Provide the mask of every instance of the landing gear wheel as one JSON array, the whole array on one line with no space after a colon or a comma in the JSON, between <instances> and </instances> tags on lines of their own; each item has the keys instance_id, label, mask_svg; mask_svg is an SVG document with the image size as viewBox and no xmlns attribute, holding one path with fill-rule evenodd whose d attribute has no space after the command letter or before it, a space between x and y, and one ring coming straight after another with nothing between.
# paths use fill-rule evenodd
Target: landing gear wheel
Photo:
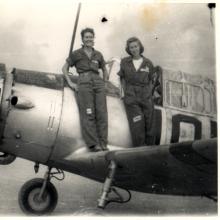
<instances>
[{"instance_id":1,"label":"landing gear wheel","mask_svg":"<svg viewBox=\"0 0 220 220\"><path fill-rule=\"evenodd\" d=\"M16 158L16 156L1 152L0 153L0 165L7 165L13 162Z\"/></svg>"},{"instance_id":2,"label":"landing gear wheel","mask_svg":"<svg viewBox=\"0 0 220 220\"><path fill-rule=\"evenodd\" d=\"M44 179L40 178L35 178L25 183L22 187L19 193L19 198L18 196L19 204L20 208L27 214L34 215L43 215L51 213L55 208L57 203L58 197L57 191L53 184L51 182L47 182L47 184L44 192L42 196L42 198L39 198L40 191L44 181Z\"/></svg>"}]
</instances>

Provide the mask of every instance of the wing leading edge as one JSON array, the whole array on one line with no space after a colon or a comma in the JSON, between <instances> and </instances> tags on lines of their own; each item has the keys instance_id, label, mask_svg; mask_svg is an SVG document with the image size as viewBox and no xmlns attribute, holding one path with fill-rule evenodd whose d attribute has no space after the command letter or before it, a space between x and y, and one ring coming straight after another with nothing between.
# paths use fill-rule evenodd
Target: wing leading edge
<instances>
[{"instance_id":1,"label":"wing leading edge","mask_svg":"<svg viewBox=\"0 0 220 220\"><path fill-rule=\"evenodd\" d=\"M132 190L150 193L178 195L217 195L217 139L201 140L191 142L186 142L160 146L148 146L110 152L106 155L107 160L115 160L117 167L114 185L124 188Z\"/></svg>"}]
</instances>

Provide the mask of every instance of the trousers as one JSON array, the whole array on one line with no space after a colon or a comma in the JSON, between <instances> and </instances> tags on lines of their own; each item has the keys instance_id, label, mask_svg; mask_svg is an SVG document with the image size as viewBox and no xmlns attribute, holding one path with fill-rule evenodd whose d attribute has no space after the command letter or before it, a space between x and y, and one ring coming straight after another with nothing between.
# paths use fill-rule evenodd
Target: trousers
<instances>
[{"instance_id":1,"label":"trousers","mask_svg":"<svg viewBox=\"0 0 220 220\"><path fill-rule=\"evenodd\" d=\"M147 93L149 90L143 87L137 86L127 86L127 90L125 93L124 101L125 103L125 107L130 128L133 145L134 147L154 144L154 140L155 138L153 134L152 133L152 129L154 113L154 105L152 97L152 95Z\"/></svg>"},{"instance_id":2,"label":"trousers","mask_svg":"<svg viewBox=\"0 0 220 220\"><path fill-rule=\"evenodd\" d=\"M88 148L89 147L95 145L101 144L107 145L108 127L108 120L107 107L106 98L105 85L103 80L97 73L89 72L79 74L78 85L78 100L80 116L82 134Z\"/></svg>"}]
</instances>

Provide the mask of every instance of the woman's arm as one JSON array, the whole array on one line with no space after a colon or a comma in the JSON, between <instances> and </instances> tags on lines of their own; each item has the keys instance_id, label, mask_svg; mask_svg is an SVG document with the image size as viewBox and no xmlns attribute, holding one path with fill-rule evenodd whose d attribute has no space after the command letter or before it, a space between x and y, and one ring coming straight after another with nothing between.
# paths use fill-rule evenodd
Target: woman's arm
<instances>
[{"instance_id":1,"label":"woman's arm","mask_svg":"<svg viewBox=\"0 0 220 220\"><path fill-rule=\"evenodd\" d=\"M161 76L162 72L162 68L160 66L156 66L155 68L154 66L154 73L152 75L152 86L153 84L152 92L152 96L154 93L155 88L159 86L160 84L159 77ZM161 85L160 88L161 90Z\"/></svg>"},{"instance_id":2,"label":"woman's arm","mask_svg":"<svg viewBox=\"0 0 220 220\"><path fill-rule=\"evenodd\" d=\"M77 91L77 87L76 84L74 84L71 80L69 76L69 70L68 72L69 68L69 64L66 62L62 68L62 71L69 87L75 91Z\"/></svg>"},{"instance_id":3,"label":"woman's arm","mask_svg":"<svg viewBox=\"0 0 220 220\"><path fill-rule=\"evenodd\" d=\"M120 90L120 98L124 98L124 94L126 85L124 78L120 77L120 81L121 85Z\"/></svg>"},{"instance_id":4,"label":"woman's arm","mask_svg":"<svg viewBox=\"0 0 220 220\"><path fill-rule=\"evenodd\" d=\"M103 79L105 82L109 80L109 75L107 70L104 64L102 68L103 74Z\"/></svg>"},{"instance_id":5,"label":"woman's arm","mask_svg":"<svg viewBox=\"0 0 220 220\"><path fill-rule=\"evenodd\" d=\"M123 58L120 63L120 69L118 73L117 74L120 78L120 97L121 99L124 98L126 86L125 77L124 67L123 60Z\"/></svg>"}]
</instances>

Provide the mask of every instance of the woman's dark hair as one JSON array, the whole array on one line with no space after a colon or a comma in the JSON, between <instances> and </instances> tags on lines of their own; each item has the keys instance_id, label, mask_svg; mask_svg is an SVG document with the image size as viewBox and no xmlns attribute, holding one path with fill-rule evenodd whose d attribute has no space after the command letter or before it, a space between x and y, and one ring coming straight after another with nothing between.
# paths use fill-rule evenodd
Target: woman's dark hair
<instances>
[{"instance_id":1,"label":"woman's dark hair","mask_svg":"<svg viewBox=\"0 0 220 220\"><path fill-rule=\"evenodd\" d=\"M135 37L132 37L128 39L126 43L126 49L125 47L126 52L130 55L132 55L129 49L129 47L130 43L134 42L138 42L140 47L140 53L141 55L144 51L144 47L139 39Z\"/></svg>"},{"instance_id":2,"label":"woman's dark hair","mask_svg":"<svg viewBox=\"0 0 220 220\"><path fill-rule=\"evenodd\" d=\"M86 28L82 30L81 33L81 38L83 38L85 33L87 33L88 32L93 34L94 37L95 35L94 30L91 28Z\"/></svg>"}]
</instances>

